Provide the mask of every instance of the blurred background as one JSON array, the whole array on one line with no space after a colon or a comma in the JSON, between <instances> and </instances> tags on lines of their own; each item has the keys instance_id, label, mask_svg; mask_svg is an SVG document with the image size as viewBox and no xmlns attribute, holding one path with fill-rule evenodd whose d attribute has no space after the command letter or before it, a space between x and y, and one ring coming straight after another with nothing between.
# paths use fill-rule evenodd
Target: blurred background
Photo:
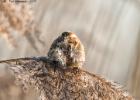
<instances>
[{"instance_id":1,"label":"blurred background","mask_svg":"<svg viewBox=\"0 0 140 100\"><path fill-rule=\"evenodd\" d=\"M0 5L0 60L20 57L35 56L46 56L51 44L55 38L65 31L71 31L77 34L84 45L85 46L86 58L84 69L92 73L99 74L124 86L124 88L130 92L136 99L140 99L140 38L140 0L35 0L31 2L13 3L5 3L1 2ZM6 68L2 65L0 65L0 74L7 72L5 70Z\"/></svg>"}]
</instances>

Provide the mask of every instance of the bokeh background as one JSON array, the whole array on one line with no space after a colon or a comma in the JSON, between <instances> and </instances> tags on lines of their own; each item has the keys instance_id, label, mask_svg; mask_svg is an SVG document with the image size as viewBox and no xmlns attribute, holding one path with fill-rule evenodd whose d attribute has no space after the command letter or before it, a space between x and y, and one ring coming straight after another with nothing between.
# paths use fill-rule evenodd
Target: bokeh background
<instances>
[{"instance_id":1,"label":"bokeh background","mask_svg":"<svg viewBox=\"0 0 140 100\"><path fill-rule=\"evenodd\" d=\"M28 3L31 8L25 6L22 8L15 7L11 8L18 11L24 11L19 13L12 13L13 10L8 10L10 14L9 15L16 23L16 25L12 24L8 24L8 28L5 24L9 21L0 20L0 30L4 25L4 29L11 29L6 31L0 31L0 60L12 58L32 56L46 56L51 44L55 38L65 31L71 31L76 33L79 37L85 47L86 57L86 61L84 67L84 69L92 73L99 74L107 78L123 85L136 99L140 100L140 0L36 0L33 2ZM0 73L5 73L5 67L2 65L0 65ZM1 5L0 12L4 13ZM16 20L16 22L14 18L18 18L20 23ZM19 28L20 24L25 24ZM7 35L2 33L7 32ZM20 6L22 5L14 4Z\"/></svg>"}]
</instances>

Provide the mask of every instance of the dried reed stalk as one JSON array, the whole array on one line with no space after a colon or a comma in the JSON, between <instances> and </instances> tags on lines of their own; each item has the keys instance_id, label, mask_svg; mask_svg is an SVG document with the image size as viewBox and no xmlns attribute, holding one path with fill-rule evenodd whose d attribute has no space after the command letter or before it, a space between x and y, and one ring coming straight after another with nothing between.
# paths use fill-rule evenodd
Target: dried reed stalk
<instances>
[{"instance_id":1,"label":"dried reed stalk","mask_svg":"<svg viewBox=\"0 0 140 100\"><path fill-rule=\"evenodd\" d=\"M5 2L0 2L0 35L4 37L12 46L17 47L17 43L14 35L16 35L16 33L23 35L28 36L28 34L33 33L38 31L38 29L36 28L33 14L32 5L28 3L14 3L7 1Z\"/></svg>"}]
</instances>

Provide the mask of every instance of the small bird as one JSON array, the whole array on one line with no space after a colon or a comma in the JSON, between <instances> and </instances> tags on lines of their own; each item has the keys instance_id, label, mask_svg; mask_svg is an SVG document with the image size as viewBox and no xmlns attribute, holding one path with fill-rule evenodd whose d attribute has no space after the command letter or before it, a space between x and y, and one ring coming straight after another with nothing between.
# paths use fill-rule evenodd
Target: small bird
<instances>
[{"instance_id":1,"label":"small bird","mask_svg":"<svg viewBox=\"0 0 140 100\"><path fill-rule=\"evenodd\" d=\"M59 36L52 44L48 53L48 58L52 61L53 61L63 68L72 67L72 68L75 67L79 68L83 66L85 59L85 54L84 47L80 40L79 39L74 33L70 32L63 32L65 33L61 33L63 34Z\"/></svg>"},{"instance_id":2,"label":"small bird","mask_svg":"<svg viewBox=\"0 0 140 100\"><path fill-rule=\"evenodd\" d=\"M107 80L96 75L83 70L83 66L85 59L85 53L83 44L81 43L79 39L74 33L70 32L63 32L52 44L49 51L47 56L41 57L30 57L13 59L0 61L0 63L6 63L11 66L8 67L13 71L18 83L23 87L25 91L32 87L36 90L41 100L134 100L130 95L125 92L115 84L110 82ZM54 73L54 69L55 67L55 71Z\"/></svg>"}]
</instances>

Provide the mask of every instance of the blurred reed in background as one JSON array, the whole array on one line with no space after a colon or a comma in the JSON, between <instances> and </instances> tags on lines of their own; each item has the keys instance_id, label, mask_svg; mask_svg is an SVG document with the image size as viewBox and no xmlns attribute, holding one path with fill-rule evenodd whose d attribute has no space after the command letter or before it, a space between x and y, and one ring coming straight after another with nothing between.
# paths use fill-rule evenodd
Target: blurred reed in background
<instances>
[{"instance_id":1,"label":"blurred reed in background","mask_svg":"<svg viewBox=\"0 0 140 100\"><path fill-rule=\"evenodd\" d=\"M36 2L29 4L33 8L25 11L24 15L28 15L29 12L33 12L29 18L33 17L33 21L32 19L28 21L24 20L25 17L19 13L15 14L12 13L14 17L20 15L19 19L21 19L26 22L27 26L23 26L21 30L16 28L16 32L14 31L9 31L9 33L15 35L15 39L19 45L19 46L13 49L8 47L8 45L1 45L6 43L4 39L0 38L0 59L4 59L8 58L29 56L42 55L46 55L49 48L52 42L58 35L64 31L73 31L79 36L85 47L86 55L86 62L84 68L90 72L100 74L123 85L132 95L138 99L140 99L140 77L139 79L140 71L140 52L139 54L140 48L140 1L138 0L79 0L36 0ZM21 32L29 33L26 36L17 34ZM0 24L0 30L3 26L3 24ZM10 28L15 27L11 23ZM14 8L18 11L20 9ZM0 31L0 34L2 34L2 31ZM2 10L0 7L0 11Z\"/></svg>"}]
</instances>

